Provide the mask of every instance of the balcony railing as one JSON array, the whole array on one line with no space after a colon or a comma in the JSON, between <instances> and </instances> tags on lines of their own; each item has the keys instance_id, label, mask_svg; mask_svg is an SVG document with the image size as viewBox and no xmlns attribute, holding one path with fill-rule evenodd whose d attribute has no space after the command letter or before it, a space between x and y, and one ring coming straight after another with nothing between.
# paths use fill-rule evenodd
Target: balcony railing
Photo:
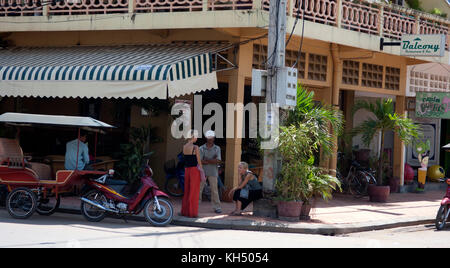
<instances>
[{"instance_id":1,"label":"balcony railing","mask_svg":"<svg viewBox=\"0 0 450 268\"><path fill-rule=\"evenodd\" d=\"M316 23L324 24L349 30L399 40L403 34L445 34L447 38L447 50L450 46L449 30L450 21L433 15L393 5L370 3L365 0L288 0L287 11L288 16L295 17ZM77 15L90 14L139 13L168 12L191 12L231 10L269 10L269 0L0 0L0 17L21 16Z\"/></svg>"}]
</instances>

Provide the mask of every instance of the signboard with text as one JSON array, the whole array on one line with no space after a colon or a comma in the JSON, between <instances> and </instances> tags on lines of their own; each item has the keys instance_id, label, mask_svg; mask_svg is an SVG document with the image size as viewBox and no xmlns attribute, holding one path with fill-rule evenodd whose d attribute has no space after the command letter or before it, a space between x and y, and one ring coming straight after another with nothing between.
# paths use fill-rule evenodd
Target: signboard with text
<instances>
[{"instance_id":1,"label":"signboard with text","mask_svg":"<svg viewBox=\"0 0 450 268\"><path fill-rule=\"evenodd\" d=\"M415 104L416 112L416 117L427 118L435 118L450 119L450 93L442 92L416 92L416 106Z\"/></svg>"},{"instance_id":2,"label":"signboard with text","mask_svg":"<svg viewBox=\"0 0 450 268\"><path fill-rule=\"evenodd\" d=\"M403 56L422 56L443 57L445 52L445 35L440 34L426 35L411 35L403 34L401 42L400 54Z\"/></svg>"}]
</instances>

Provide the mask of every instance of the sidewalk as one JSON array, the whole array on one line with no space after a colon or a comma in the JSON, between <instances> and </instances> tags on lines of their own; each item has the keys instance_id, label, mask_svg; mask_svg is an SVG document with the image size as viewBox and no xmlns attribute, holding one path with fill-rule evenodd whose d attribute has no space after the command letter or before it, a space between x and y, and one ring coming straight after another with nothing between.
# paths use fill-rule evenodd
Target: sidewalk
<instances>
[{"instance_id":1,"label":"sidewalk","mask_svg":"<svg viewBox=\"0 0 450 268\"><path fill-rule=\"evenodd\" d=\"M176 215L181 211L181 199L172 199L174 207L174 219L172 224L176 225L220 229L231 229L261 231L282 232L330 235L375 230L405 226L433 223L442 198L445 193L442 189L419 194L411 193L401 193L391 194L387 203L372 203L368 201L368 197L358 198L349 195L335 194L334 198L328 202L318 200L315 207L311 211L311 221L290 222L267 218L256 217L252 216L252 204L245 210L243 216L227 216L234 208L234 203L222 203L223 214L214 214L210 202L205 200L199 206L199 218L192 219ZM76 198L61 198L61 212L79 213L80 201ZM138 220L145 219L140 215L131 219Z\"/></svg>"}]
</instances>

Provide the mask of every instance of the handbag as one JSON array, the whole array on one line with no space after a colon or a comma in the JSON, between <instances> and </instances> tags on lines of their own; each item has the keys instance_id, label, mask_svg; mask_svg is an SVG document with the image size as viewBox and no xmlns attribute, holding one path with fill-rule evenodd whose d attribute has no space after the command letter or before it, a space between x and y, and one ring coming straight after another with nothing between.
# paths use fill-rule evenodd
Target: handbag
<instances>
[{"instance_id":1,"label":"handbag","mask_svg":"<svg viewBox=\"0 0 450 268\"><path fill-rule=\"evenodd\" d=\"M206 178L204 170L198 165L197 168L199 170L201 181L204 182L206 181Z\"/></svg>"},{"instance_id":2,"label":"handbag","mask_svg":"<svg viewBox=\"0 0 450 268\"><path fill-rule=\"evenodd\" d=\"M246 186L240 190L240 198L248 199L249 195L249 190L247 186Z\"/></svg>"}]
</instances>

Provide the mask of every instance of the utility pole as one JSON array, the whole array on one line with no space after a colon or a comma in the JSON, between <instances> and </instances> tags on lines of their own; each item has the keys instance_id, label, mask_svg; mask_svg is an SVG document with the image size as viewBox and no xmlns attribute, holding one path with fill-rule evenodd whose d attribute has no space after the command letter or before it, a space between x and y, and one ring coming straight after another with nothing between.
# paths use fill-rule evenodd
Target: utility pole
<instances>
[{"instance_id":1,"label":"utility pole","mask_svg":"<svg viewBox=\"0 0 450 268\"><path fill-rule=\"evenodd\" d=\"M266 124L272 125L273 120L279 120L274 116L278 117L278 112L273 109L272 104L277 102L277 89L281 86L285 86L284 82L280 81L280 69L285 67L286 20L287 0L270 0L269 17L268 43L267 64L267 74L266 97L267 109ZM272 193L274 190L274 185L279 168L277 149L271 150L264 150L263 179L263 191L266 193Z\"/></svg>"}]
</instances>

